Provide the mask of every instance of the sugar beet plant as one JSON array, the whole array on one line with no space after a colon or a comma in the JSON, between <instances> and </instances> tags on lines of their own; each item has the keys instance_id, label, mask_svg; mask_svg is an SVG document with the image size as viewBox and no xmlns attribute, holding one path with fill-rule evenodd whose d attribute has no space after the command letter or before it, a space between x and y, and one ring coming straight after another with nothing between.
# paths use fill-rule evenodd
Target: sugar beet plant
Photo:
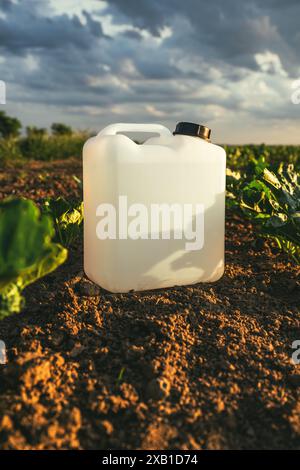
<instances>
[{"instance_id":1,"label":"sugar beet plant","mask_svg":"<svg viewBox=\"0 0 300 470\"><path fill-rule=\"evenodd\" d=\"M287 253L295 262L300 264L300 178L299 173L295 171L293 164L285 164L281 163L276 170L271 171L266 163L264 157L252 160L243 172L228 171L227 180L228 202L228 206L240 210L249 219L253 222L258 230L258 234L264 237L274 239L277 243L278 247Z\"/></svg>"},{"instance_id":2,"label":"sugar beet plant","mask_svg":"<svg viewBox=\"0 0 300 470\"><path fill-rule=\"evenodd\" d=\"M23 199L8 199L0 202L0 320L13 313L19 313L24 303L22 292L25 287L54 270L66 260L67 250L60 244L53 241L55 234L53 223L50 217L46 215L41 215L39 209L32 201Z\"/></svg>"},{"instance_id":3,"label":"sugar beet plant","mask_svg":"<svg viewBox=\"0 0 300 470\"><path fill-rule=\"evenodd\" d=\"M81 234L83 219L83 203L75 201L68 201L61 197L54 199L47 199L42 208L43 213L49 215L53 221L55 229L55 235L54 240L67 248L69 248Z\"/></svg>"}]
</instances>

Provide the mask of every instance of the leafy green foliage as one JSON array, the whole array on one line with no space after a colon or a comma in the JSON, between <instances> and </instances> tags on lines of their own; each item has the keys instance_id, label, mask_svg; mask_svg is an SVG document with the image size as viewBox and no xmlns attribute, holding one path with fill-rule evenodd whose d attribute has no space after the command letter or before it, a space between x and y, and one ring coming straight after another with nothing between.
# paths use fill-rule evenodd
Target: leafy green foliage
<instances>
[{"instance_id":1,"label":"leafy green foliage","mask_svg":"<svg viewBox=\"0 0 300 470\"><path fill-rule=\"evenodd\" d=\"M28 138L34 138L43 137L47 136L47 129L45 128L39 128L35 126L27 126L26 129L26 134Z\"/></svg>"},{"instance_id":2,"label":"leafy green foliage","mask_svg":"<svg viewBox=\"0 0 300 470\"><path fill-rule=\"evenodd\" d=\"M51 127L51 128L53 135L71 135L73 132L71 127L66 125L62 123L53 123Z\"/></svg>"},{"instance_id":3,"label":"leafy green foliage","mask_svg":"<svg viewBox=\"0 0 300 470\"><path fill-rule=\"evenodd\" d=\"M32 160L50 161L75 157L79 158L82 153L82 149L85 142L88 138L88 134L82 133L75 133L70 136L48 136L50 135L39 133L41 134L31 134L25 137L15 138L0 139L0 166L8 166L11 164L15 164L25 159Z\"/></svg>"},{"instance_id":4,"label":"leafy green foliage","mask_svg":"<svg viewBox=\"0 0 300 470\"><path fill-rule=\"evenodd\" d=\"M0 111L0 135L2 138L6 138L15 137L19 135L20 130L22 126L21 122L17 119L9 116L3 111Z\"/></svg>"},{"instance_id":5,"label":"leafy green foliage","mask_svg":"<svg viewBox=\"0 0 300 470\"><path fill-rule=\"evenodd\" d=\"M81 234L83 218L83 203L65 201L65 199L60 197L56 199L48 199L43 206L43 211L50 216L53 220L56 233L55 240L65 247L70 247Z\"/></svg>"},{"instance_id":6,"label":"leafy green foliage","mask_svg":"<svg viewBox=\"0 0 300 470\"><path fill-rule=\"evenodd\" d=\"M5 166L15 165L16 163L17 162L22 160L22 156L19 145L19 140L13 137L12 137L4 139L0 139L0 165L7 167Z\"/></svg>"},{"instance_id":7,"label":"leafy green foliage","mask_svg":"<svg viewBox=\"0 0 300 470\"><path fill-rule=\"evenodd\" d=\"M262 156L258 159L253 158L242 172L234 172L228 169L227 180L228 199L227 202L228 207L240 210L244 215L255 223L261 235L275 240L280 249L288 253L295 262L300 263L300 176L294 169L293 164L287 164L281 163L276 172L269 169L264 157Z\"/></svg>"},{"instance_id":8,"label":"leafy green foliage","mask_svg":"<svg viewBox=\"0 0 300 470\"><path fill-rule=\"evenodd\" d=\"M12 313L19 313L24 303L22 292L25 287L54 270L67 259L67 250L59 244L53 242L52 240L55 233L51 219L46 215L41 216L38 208L32 201L23 199L8 199L0 202L0 320Z\"/></svg>"},{"instance_id":9,"label":"leafy green foliage","mask_svg":"<svg viewBox=\"0 0 300 470\"><path fill-rule=\"evenodd\" d=\"M85 142L89 136L85 133L78 132L71 135L37 135L24 137L19 139L19 146L21 155L28 160L35 160L50 161L72 157L80 157L82 153L82 149Z\"/></svg>"},{"instance_id":10,"label":"leafy green foliage","mask_svg":"<svg viewBox=\"0 0 300 470\"><path fill-rule=\"evenodd\" d=\"M272 170L277 170L277 169L281 162L292 163L296 171L300 170L300 146L290 145L268 145L263 144L259 145L246 145L240 146L224 145L227 155L227 163L230 168L242 170L248 167L250 161L254 161L262 158L269 165Z\"/></svg>"}]
</instances>

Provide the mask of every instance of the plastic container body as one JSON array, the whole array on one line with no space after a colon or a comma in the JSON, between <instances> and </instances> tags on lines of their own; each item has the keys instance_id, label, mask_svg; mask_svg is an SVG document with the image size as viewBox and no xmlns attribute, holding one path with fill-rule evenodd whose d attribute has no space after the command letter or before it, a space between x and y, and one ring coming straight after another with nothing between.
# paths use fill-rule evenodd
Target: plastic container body
<instances>
[{"instance_id":1,"label":"plastic container body","mask_svg":"<svg viewBox=\"0 0 300 470\"><path fill-rule=\"evenodd\" d=\"M115 292L138 291L219 280L224 270L224 247L226 155L224 149L200 138L184 135L172 135L168 129L154 124L116 124L106 128L95 137L88 140L83 149L84 220L84 271L90 279L108 291ZM126 136L116 132L155 132L159 134L139 145Z\"/></svg>"}]
</instances>

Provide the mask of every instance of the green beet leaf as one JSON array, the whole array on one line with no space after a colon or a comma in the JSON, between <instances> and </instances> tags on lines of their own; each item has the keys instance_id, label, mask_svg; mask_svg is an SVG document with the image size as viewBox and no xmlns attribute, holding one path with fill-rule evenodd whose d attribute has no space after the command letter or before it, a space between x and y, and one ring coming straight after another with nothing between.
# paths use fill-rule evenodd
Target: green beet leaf
<instances>
[{"instance_id":1,"label":"green beet leaf","mask_svg":"<svg viewBox=\"0 0 300 470\"><path fill-rule=\"evenodd\" d=\"M70 247L81 234L82 230L83 214L83 203L66 201L65 199L60 197L56 199L48 199L43 206L44 213L49 215L53 219L56 234L55 237L55 241L59 242L65 247Z\"/></svg>"},{"instance_id":2,"label":"green beet leaf","mask_svg":"<svg viewBox=\"0 0 300 470\"><path fill-rule=\"evenodd\" d=\"M38 208L32 201L24 199L6 199L0 203L0 319L13 313L19 313L24 303L22 292L25 287L39 279L54 270L66 260L67 254L67 250L59 244L53 242L53 237L55 233L52 221L48 216L43 215L41 216Z\"/></svg>"},{"instance_id":3,"label":"green beet leaf","mask_svg":"<svg viewBox=\"0 0 300 470\"><path fill-rule=\"evenodd\" d=\"M235 177L234 172L227 172L227 191L229 202L226 206L241 212L254 223L259 235L264 237L271 238L276 241L279 248L287 253L296 263L300 263L300 179L299 172L295 171L293 164L287 164L281 163L276 170L272 171L266 165L263 158L261 160L252 158L249 163L239 175L239 179Z\"/></svg>"}]
</instances>

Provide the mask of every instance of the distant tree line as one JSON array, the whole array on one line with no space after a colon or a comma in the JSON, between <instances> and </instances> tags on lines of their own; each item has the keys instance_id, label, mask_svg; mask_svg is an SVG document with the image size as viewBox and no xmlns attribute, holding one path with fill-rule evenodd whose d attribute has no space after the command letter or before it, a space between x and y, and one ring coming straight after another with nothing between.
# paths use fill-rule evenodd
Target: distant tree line
<instances>
[{"instance_id":1,"label":"distant tree line","mask_svg":"<svg viewBox=\"0 0 300 470\"><path fill-rule=\"evenodd\" d=\"M16 118L8 116L4 111L0 111L0 137L5 139L8 138L15 138L19 136L22 128L21 122ZM69 126L62 123L53 123L51 127L51 131L52 135L57 136L71 136L73 133L73 129ZM26 129L26 134L28 138L34 138L47 136L48 132L46 128L39 128L35 126L27 126Z\"/></svg>"}]
</instances>

